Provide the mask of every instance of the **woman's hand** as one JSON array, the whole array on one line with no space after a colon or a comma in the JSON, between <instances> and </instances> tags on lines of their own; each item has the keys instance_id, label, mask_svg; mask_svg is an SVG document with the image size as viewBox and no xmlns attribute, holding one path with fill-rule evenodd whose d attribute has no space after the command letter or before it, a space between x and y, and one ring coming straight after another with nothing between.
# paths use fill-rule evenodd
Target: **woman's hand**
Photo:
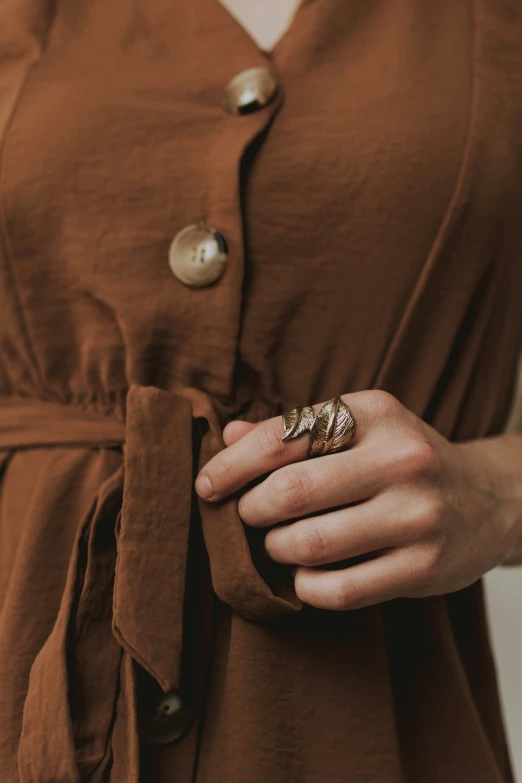
<instances>
[{"instance_id":1,"label":"woman's hand","mask_svg":"<svg viewBox=\"0 0 522 783\"><path fill-rule=\"evenodd\" d=\"M496 449L488 450L488 439L460 444L451 443L384 391L366 391L341 396L353 412L357 427L349 450L308 459L308 434L282 442L283 424L281 415L256 424L235 420L226 426L223 435L227 447L202 468L195 485L199 495L214 502L242 489L248 482L266 477L242 493L237 508L246 525L269 528L265 541L266 551L277 562L295 565L295 590L301 600L315 607L336 610L354 609L399 597L420 597L451 592L467 586L512 555L511 533L514 519L521 510L514 501L511 474L502 470ZM368 557L354 565L338 569L317 568L361 555ZM205 477L211 484L211 495L204 494ZM313 406L316 415L322 404Z\"/></svg>"}]
</instances>

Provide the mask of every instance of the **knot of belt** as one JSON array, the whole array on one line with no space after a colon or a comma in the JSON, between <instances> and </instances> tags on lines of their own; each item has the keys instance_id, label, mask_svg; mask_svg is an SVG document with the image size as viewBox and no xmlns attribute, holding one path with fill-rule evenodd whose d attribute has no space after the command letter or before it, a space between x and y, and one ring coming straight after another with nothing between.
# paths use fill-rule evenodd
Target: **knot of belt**
<instances>
[{"instance_id":1,"label":"knot of belt","mask_svg":"<svg viewBox=\"0 0 522 783\"><path fill-rule=\"evenodd\" d=\"M53 446L124 447L124 461L118 470L102 484L87 516L79 526L60 607L54 627L32 665L25 704L18 762L21 783L80 783L86 779L126 783L139 781L139 743L137 670L140 666L165 694L177 693L180 688L184 631L184 608L193 496L194 460L193 422L198 418L204 425L199 443L198 470L224 447L219 419L211 396L190 386L174 393L153 387L132 385L127 394L125 423L56 403L8 398L0 404L0 447L9 449ZM197 499L213 588L218 597L245 618L256 621L294 612L302 607L290 588L276 593L255 567L235 496L216 504Z\"/></svg>"}]
</instances>

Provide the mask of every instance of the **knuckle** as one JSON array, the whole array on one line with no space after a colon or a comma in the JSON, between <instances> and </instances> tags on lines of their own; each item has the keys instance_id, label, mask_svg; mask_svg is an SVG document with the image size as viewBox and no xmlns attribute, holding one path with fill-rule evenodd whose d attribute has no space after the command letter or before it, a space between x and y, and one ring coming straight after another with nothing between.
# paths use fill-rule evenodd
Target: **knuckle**
<instances>
[{"instance_id":1,"label":"knuckle","mask_svg":"<svg viewBox=\"0 0 522 783\"><path fill-rule=\"evenodd\" d=\"M339 610L343 610L355 608L361 603L362 597L360 589L356 581L348 573L344 573L332 595L333 608Z\"/></svg>"},{"instance_id":2,"label":"knuckle","mask_svg":"<svg viewBox=\"0 0 522 783\"><path fill-rule=\"evenodd\" d=\"M414 449L415 453L415 457L413 461L416 473L424 477L429 477L434 475L438 464L438 454L433 444L426 438L421 437L416 440Z\"/></svg>"},{"instance_id":3,"label":"knuckle","mask_svg":"<svg viewBox=\"0 0 522 783\"><path fill-rule=\"evenodd\" d=\"M269 421L258 427L254 430L257 450L264 457L276 457L282 453L284 445L273 421Z\"/></svg>"},{"instance_id":4,"label":"knuckle","mask_svg":"<svg viewBox=\"0 0 522 783\"><path fill-rule=\"evenodd\" d=\"M442 525L444 514L444 506L440 498L435 495L433 495L416 504L415 521L417 529L423 537L433 538L438 536L442 530Z\"/></svg>"},{"instance_id":5,"label":"knuckle","mask_svg":"<svg viewBox=\"0 0 522 783\"><path fill-rule=\"evenodd\" d=\"M395 460L403 473L410 477L427 478L435 474L437 459L437 454L433 445L427 439L420 437L410 437L403 443L399 451L395 456Z\"/></svg>"},{"instance_id":6,"label":"knuckle","mask_svg":"<svg viewBox=\"0 0 522 783\"><path fill-rule=\"evenodd\" d=\"M275 503L280 510L293 515L301 512L306 509L310 492L310 487L300 471L294 468L287 468L271 473L270 481L272 493Z\"/></svg>"},{"instance_id":7,"label":"knuckle","mask_svg":"<svg viewBox=\"0 0 522 783\"><path fill-rule=\"evenodd\" d=\"M373 417L382 419L395 418L403 407L397 398L388 392L383 390L372 390L368 392L368 398Z\"/></svg>"},{"instance_id":8,"label":"knuckle","mask_svg":"<svg viewBox=\"0 0 522 783\"><path fill-rule=\"evenodd\" d=\"M435 583L441 571L443 552L441 544L435 543L423 549L418 558L418 565L414 581L416 587L429 590Z\"/></svg>"},{"instance_id":9,"label":"knuckle","mask_svg":"<svg viewBox=\"0 0 522 783\"><path fill-rule=\"evenodd\" d=\"M325 539L323 531L316 525L311 525L306 527L298 535L295 542L295 556L299 564L309 566L321 563L325 555L327 548L327 543Z\"/></svg>"}]
</instances>

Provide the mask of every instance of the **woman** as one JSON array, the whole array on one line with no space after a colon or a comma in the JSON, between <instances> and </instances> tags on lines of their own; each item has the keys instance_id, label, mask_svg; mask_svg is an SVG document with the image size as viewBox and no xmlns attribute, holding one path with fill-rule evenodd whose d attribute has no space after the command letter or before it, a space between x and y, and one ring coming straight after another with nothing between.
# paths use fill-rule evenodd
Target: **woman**
<instances>
[{"instance_id":1,"label":"woman","mask_svg":"<svg viewBox=\"0 0 522 783\"><path fill-rule=\"evenodd\" d=\"M2 130L2 278L0 582L0 776L4 781L233 782L499 783L512 780L479 579L490 567L522 560L522 435L504 434L521 343L520 120L522 101L522 14L514 0L452 2L307 0L287 10L287 30L268 53L237 20L245 6L207 0L1 1L0 6L0 126ZM319 430L326 413L342 443L330 445Z\"/></svg>"}]
</instances>

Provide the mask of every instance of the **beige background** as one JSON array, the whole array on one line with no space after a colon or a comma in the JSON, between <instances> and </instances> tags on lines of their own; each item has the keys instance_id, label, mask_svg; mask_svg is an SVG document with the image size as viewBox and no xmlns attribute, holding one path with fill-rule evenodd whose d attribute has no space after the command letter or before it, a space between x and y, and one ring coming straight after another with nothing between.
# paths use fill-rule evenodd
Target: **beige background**
<instances>
[{"instance_id":1,"label":"beige background","mask_svg":"<svg viewBox=\"0 0 522 783\"><path fill-rule=\"evenodd\" d=\"M510 740L512 757L516 769L517 781L522 782L522 676L521 672L522 658L522 567L512 567L498 568L486 575L486 587L490 622L504 708ZM509 419L506 426L507 431L522 431L522 362L521 360L518 386Z\"/></svg>"},{"instance_id":2,"label":"beige background","mask_svg":"<svg viewBox=\"0 0 522 783\"><path fill-rule=\"evenodd\" d=\"M489 614L497 663L504 709L510 741L512 758L516 769L517 781L522 782L522 679L521 674L522 652L522 567L515 568L498 568L488 574L486 580Z\"/></svg>"}]
</instances>

